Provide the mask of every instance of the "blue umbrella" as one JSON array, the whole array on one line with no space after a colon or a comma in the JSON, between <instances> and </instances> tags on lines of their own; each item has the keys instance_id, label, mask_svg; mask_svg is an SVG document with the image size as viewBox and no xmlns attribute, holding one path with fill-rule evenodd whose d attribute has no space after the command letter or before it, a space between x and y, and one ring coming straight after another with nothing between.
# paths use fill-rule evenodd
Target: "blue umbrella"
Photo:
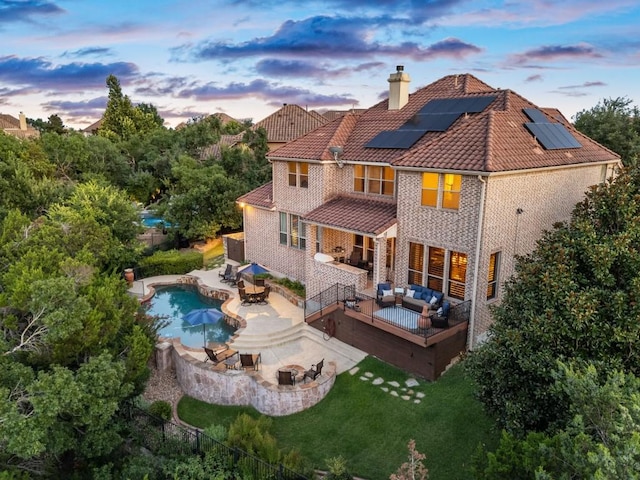
<instances>
[{"instance_id":1,"label":"blue umbrella","mask_svg":"<svg viewBox=\"0 0 640 480\"><path fill-rule=\"evenodd\" d=\"M254 282L253 282L255 285L255 275L266 273L269 273L269 270L254 262L252 262L252 263L241 269L241 272L251 274L254 278Z\"/></svg>"},{"instance_id":2,"label":"blue umbrella","mask_svg":"<svg viewBox=\"0 0 640 480\"><path fill-rule=\"evenodd\" d=\"M206 347L206 324L213 324L217 323L224 318L224 314L218 310L214 309L208 309L205 308L201 309L195 309L186 314L183 318L186 322L193 326L202 325L203 327L203 339Z\"/></svg>"}]
</instances>

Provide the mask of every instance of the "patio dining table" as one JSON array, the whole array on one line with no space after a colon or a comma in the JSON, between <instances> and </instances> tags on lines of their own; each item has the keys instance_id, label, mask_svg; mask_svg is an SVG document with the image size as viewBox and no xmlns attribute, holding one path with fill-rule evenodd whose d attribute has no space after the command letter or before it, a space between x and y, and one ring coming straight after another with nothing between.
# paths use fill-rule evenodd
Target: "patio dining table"
<instances>
[{"instance_id":1,"label":"patio dining table","mask_svg":"<svg viewBox=\"0 0 640 480\"><path fill-rule=\"evenodd\" d=\"M251 302L255 302L258 297L264 293L265 289L265 287L258 286L254 286L245 289L246 292L248 296L249 294L250 300Z\"/></svg>"}]
</instances>

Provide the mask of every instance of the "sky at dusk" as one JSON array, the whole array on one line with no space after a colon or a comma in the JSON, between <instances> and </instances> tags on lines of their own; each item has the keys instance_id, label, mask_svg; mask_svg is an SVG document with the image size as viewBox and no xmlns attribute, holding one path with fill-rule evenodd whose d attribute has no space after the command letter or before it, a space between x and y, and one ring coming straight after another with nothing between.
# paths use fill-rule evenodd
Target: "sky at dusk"
<instances>
[{"instance_id":1,"label":"sky at dusk","mask_svg":"<svg viewBox=\"0 0 640 480\"><path fill-rule=\"evenodd\" d=\"M223 112L237 119L262 120L286 103L316 110L368 108L387 96L389 75L401 64L411 78L410 92L449 74L470 73L494 87L513 90L541 107L557 107L568 118L606 98L628 97L636 105L640 105L640 2L636 0L538 0L505 2L484 0L322 0L212 0L127 0L0 0L0 113L45 119L52 114L58 114L66 125L80 129L100 119L107 101L106 76L114 74L133 103L153 103L170 127L195 116Z\"/></svg>"}]
</instances>

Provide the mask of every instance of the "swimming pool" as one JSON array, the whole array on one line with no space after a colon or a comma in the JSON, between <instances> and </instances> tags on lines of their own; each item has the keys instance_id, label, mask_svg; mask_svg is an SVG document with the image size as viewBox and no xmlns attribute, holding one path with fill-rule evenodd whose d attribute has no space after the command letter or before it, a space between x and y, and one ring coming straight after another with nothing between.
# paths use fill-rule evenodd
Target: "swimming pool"
<instances>
[{"instance_id":1,"label":"swimming pool","mask_svg":"<svg viewBox=\"0 0 640 480\"><path fill-rule=\"evenodd\" d=\"M166 227L171 227L171 224L160 217L155 216L148 214L143 214L141 218L141 223L145 228Z\"/></svg>"},{"instance_id":2,"label":"swimming pool","mask_svg":"<svg viewBox=\"0 0 640 480\"><path fill-rule=\"evenodd\" d=\"M180 337L182 345L200 349L203 345L203 326L192 326L183 320L184 315L192 310L202 308L213 308L220 310L222 301L206 297L199 294L195 286L185 285L172 285L155 287L156 292L147 305L147 313L151 315L162 315L170 323L159 331L159 335L165 337ZM207 324L205 327L207 343L226 343L236 330L223 320L216 324Z\"/></svg>"}]
</instances>

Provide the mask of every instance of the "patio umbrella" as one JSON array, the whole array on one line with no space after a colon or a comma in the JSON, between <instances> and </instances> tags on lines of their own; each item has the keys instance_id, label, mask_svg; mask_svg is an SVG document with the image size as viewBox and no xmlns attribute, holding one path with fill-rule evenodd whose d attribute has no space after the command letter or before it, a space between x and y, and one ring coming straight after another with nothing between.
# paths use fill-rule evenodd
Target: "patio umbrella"
<instances>
[{"instance_id":1,"label":"patio umbrella","mask_svg":"<svg viewBox=\"0 0 640 480\"><path fill-rule=\"evenodd\" d=\"M215 309L195 309L186 314L183 318L186 322L193 326L203 325L203 336L204 346L206 346L206 324L214 324L219 322L224 317L223 313Z\"/></svg>"},{"instance_id":2,"label":"patio umbrella","mask_svg":"<svg viewBox=\"0 0 640 480\"><path fill-rule=\"evenodd\" d=\"M254 262L241 269L242 274L243 273L247 273L252 275L254 281L252 283L256 284L255 283L255 275L266 273L269 273L269 270Z\"/></svg>"}]
</instances>

